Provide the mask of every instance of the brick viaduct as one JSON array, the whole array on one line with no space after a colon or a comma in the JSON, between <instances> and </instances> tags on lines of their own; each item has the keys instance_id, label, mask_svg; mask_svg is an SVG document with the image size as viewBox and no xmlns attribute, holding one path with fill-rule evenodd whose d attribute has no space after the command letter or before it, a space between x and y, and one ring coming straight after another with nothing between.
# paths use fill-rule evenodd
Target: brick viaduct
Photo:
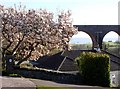
<instances>
[{"instance_id":1,"label":"brick viaduct","mask_svg":"<svg viewBox=\"0 0 120 89\"><path fill-rule=\"evenodd\" d=\"M98 47L98 44L99 46L102 50L102 44L104 36L109 32L112 31L116 32L120 37L120 25L74 25L74 27L77 27L79 31L82 31L86 33L91 37L93 45L93 49L94 47Z\"/></svg>"}]
</instances>

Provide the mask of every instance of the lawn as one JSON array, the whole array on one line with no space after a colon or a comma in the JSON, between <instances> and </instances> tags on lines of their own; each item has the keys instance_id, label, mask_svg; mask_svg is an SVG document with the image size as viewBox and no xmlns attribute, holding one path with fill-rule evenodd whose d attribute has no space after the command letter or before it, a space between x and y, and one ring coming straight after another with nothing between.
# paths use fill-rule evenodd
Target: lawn
<instances>
[{"instance_id":1,"label":"lawn","mask_svg":"<svg viewBox=\"0 0 120 89\"><path fill-rule=\"evenodd\" d=\"M90 43L86 44L70 44L70 45L73 51L74 50L91 50L92 48L92 44L88 44Z\"/></svg>"},{"instance_id":2,"label":"lawn","mask_svg":"<svg viewBox=\"0 0 120 89\"><path fill-rule=\"evenodd\" d=\"M105 50L117 56L120 56L120 43L110 42L104 42L103 47L104 50L105 44L107 49Z\"/></svg>"},{"instance_id":3,"label":"lawn","mask_svg":"<svg viewBox=\"0 0 120 89\"><path fill-rule=\"evenodd\" d=\"M69 87L65 87L55 86L51 86L41 85L39 86L40 85L36 86L36 89L75 89L73 88Z\"/></svg>"}]
</instances>

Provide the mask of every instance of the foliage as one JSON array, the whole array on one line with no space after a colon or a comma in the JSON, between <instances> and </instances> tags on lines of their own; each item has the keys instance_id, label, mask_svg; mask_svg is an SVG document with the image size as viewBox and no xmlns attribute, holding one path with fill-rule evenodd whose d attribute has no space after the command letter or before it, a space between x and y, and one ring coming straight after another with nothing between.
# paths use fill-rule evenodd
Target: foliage
<instances>
[{"instance_id":1,"label":"foliage","mask_svg":"<svg viewBox=\"0 0 120 89\"><path fill-rule=\"evenodd\" d=\"M17 63L19 64L23 61L29 59L39 59L40 56L43 56L48 54L54 49L65 50L69 49L69 45L68 44L71 37L76 33L77 33L77 29L73 27L71 17L71 12L69 11L66 12L62 11L59 13L58 14L58 18L57 16L55 21L54 16L54 14L44 9L34 10L26 10L21 4L18 9L16 6L13 8L5 8L4 6L0 5L0 20L2 24L2 53L3 57L8 54L12 55L16 57L16 60L21 60Z\"/></svg>"},{"instance_id":2,"label":"foliage","mask_svg":"<svg viewBox=\"0 0 120 89\"><path fill-rule=\"evenodd\" d=\"M77 63L79 68L79 70L82 76L84 77L85 81L86 84L95 85L109 87L110 85L110 58L107 54L97 53L88 52L85 52L81 53L79 57L76 58Z\"/></svg>"},{"instance_id":3,"label":"foliage","mask_svg":"<svg viewBox=\"0 0 120 89\"><path fill-rule=\"evenodd\" d=\"M9 76L9 75L6 70L2 70L2 76Z\"/></svg>"},{"instance_id":4,"label":"foliage","mask_svg":"<svg viewBox=\"0 0 120 89\"><path fill-rule=\"evenodd\" d=\"M61 51L58 49L53 49L49 54L49 56L59 53Z\"/></svg>"},{"instance_id":5,"label":"foliage","mask_svg":"<svg viewBox=\"0 0 120 89\"><path fill-rule=\"evenodd\" d=\"M1 73L3 69L2 68L2 62L0 60L0 73Z\"/></svg>"},{"instance_id":6,"label":"foliage","mask_svg":"<svg viewBox=\"0 0 120 89\"><path fill-rule=\"evenodd\" d=\"M9 74L10 77L23 77L21 75L17 74Z\"/></svg>"},{"instance_id":7,"label":"foliage","mask_svg":"<svg viewBox=\"0 0 120 89\"><path fill-rule=\"evenodd\" d=\"M30 63L22 63L24 64L20 64L20 68L28 68L28 67L32 68L34 66Z\"/></svg>"},{"instance_id":8,"label":"foliage","mask_svg":"<svg viewBox=\"0 0 120 89\"><path fill-rule=\"evenodd\" d=\"M92 44L71 44L70 46L72 50L91 50L92 48Z\"/></svg>"}]
</instances>

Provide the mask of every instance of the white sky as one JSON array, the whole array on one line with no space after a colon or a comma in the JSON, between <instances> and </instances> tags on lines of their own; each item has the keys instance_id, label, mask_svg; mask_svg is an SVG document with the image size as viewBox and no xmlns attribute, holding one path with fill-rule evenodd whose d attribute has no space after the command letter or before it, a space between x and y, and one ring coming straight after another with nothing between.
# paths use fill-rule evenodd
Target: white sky
<instances>
[{"instance_id":1,"label":"white sky","mask_svg":"<svg viewBox=\"0 0 120 89\"><path fill-rule=\"evenodd\" d=\"M72 39L73 38L89 38L90 36L84 32L80 31L80 32L77 33L79 34L73 35Z\"/></svg>"},{"instance_id":2,"label":"white sky","mask_svg":"<svg viewBox=\"0 0 120 89\"><path fill-rule=\"evenodd\" d=\"M5 5L7 7L14 6L14 4L19 5L20 1L22 4L22 5L26 5L27 8L34 9L43 8L44 10L44 8L55 13L59 11L60 10L71 10L72 12L73 24L76 25L118 25L118 4L119 0L0 0L0 4ZM115 33L110 33L110 35L108 35L108 39L112 34L112 37L117 37L117 38L119 37L114 34ZM78 35L82 37L87 37L87 35L83 34Z\"/></svg>"},{"instance_id":3,"label":"white sky","mask_svg":"<svg viewBox=\"0 0 120 89\"><path fill-rule=\"evenodd\" d=\"M33 9L40 8L45 8L53 12L57 12L57 10L69 10L69 8L72 12L72 16L74 21L73 20L73 24L84 25L101 25L99 24L108 25L117 25L118 23L118 1L120 0L0 0L0 3L6 6L14 6L14 4L15 4L19 5L20 1L24 6L25 4L27 8L35 8Z\"/></svg>"}]
</instances>

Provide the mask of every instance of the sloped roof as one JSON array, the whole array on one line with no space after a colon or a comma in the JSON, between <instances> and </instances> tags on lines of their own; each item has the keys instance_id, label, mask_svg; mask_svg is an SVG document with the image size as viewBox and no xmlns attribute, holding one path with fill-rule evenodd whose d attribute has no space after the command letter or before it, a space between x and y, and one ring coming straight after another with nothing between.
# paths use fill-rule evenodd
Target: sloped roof
<instances>
[{"instance_id":1,"label":"sloped roof","mask_svg":"<svg viewBox=\"0 0 120 89\"><path fill-rule=\"evenodd\" d=\"M39 59L36 63L38 63L38 65L36 65L37 67L42 68L54 70L63 71L78 71L77 65L76 67L74 60L75 61L74 59L80 55L80 52L82 52L86 50L81 51L83 50L72 50L70 51L62 51L58 53L51 56L45 56Z\"/></svg>"},{"instance_id":2,"label":"sloped roof","mask_svg":"<svg viewBox=\"0 0 120 89\"><path fill-rule=\"evenodd\" d=\"M41 68L45 68L48 69L57 70L62 61L64 60L65 56L63 56L62 57L61 52L60 52L56 54L48 57L46 57L39 59L38 63L40 64L36 66L38 67Z\"/></svg>"},{"instance_id":3,"label":"sloped roof","mask_svg":"<svg viewBox=\"0 0 120 89\"><path fill-rule=\"evenodd\" d=\"M54 70L65 71L77 71L77 68L74 63L74 60L70 58L63 55L63 52L60 52L51 56L45 56L40 59L37 61L38 65L36 65L37 67L42 68L50 69Z\"/></svg>"}]
</instances>

